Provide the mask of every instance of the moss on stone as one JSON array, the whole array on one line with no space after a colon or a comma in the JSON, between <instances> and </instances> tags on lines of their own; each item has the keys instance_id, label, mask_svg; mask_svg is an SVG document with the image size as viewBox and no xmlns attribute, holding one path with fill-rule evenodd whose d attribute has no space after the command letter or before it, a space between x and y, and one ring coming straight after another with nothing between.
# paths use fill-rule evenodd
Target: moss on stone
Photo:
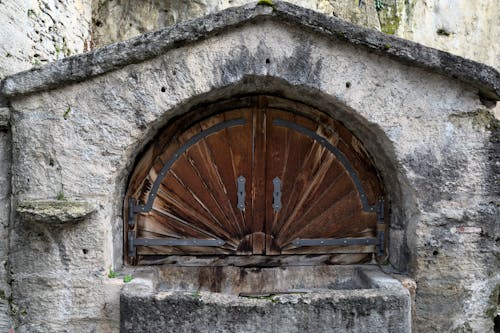
<instances>
[{"instance_id":1,"label":"moss on stone","mask_svg":"<svg viewBox=\"0 0 500 333\"><path fill-rule=\"evenodd\" d=\"M270 0L259 0L257 4L258 5L262 5L269 6L274 8L275 6L275 4Z\"/></svg>"},{"instance_id":2,"label":"moss on stone","mask_svg":"<svg viewBox=\"0 0 500 333\"><path fill-rule=\"evenodd\" d=\"M403 4L399 4L397 2L385 5L382 9L377 12L378 13L381 30L383 33L394 35L397 31L400 25L402 10L404 6Z\"/></svg>"}]
</instances>

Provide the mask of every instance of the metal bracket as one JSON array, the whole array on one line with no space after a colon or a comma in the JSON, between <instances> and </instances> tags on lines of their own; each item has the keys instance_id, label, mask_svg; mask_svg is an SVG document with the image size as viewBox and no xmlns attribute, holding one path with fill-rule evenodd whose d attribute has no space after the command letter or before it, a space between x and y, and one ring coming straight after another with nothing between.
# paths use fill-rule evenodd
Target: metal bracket
<instances>
[{"instance_id":1,"label":"metal bracket","mask_svg":"<svg viewBox=\"0 0 500 333\"><path fill-rule=\"evenodd\" d=\"M329 238L307 239L297 239L292 242L293 245L302 247L303 246L339 246L362 245L377 245L379 241L377 238Z\"/></svg>"},{"instance_id":2,"label":"metal bracket","mask_svg":"<svg viewBox=\"0 0 500 333\"><path fill-rule=\"evenodd\" d=\"M275 177L272 182L273 182L274 189L273 194L273 206L272 204L273 210L277 213L282 208L281 199L281 182L279 178L277 177Z\"/></svg>"},{"instance_id":3,"label":"metal bracket","mask_svg":"<svg viewBox=\"0 0 500 333\"><path fill-rule=\"evenodd\" d=\"M246 181L244 176L239 176L237 180L237 207L240 211L244 211L245 209L245 183Z\"/></svg>"},{"instance_id":4,"label":"metal bracket","mask_svg":"<svg viewBox=\"0 0 500 333\"><path fill-rule=\"evenodd\" d=\"M128 203L128 223L129 227L133 228L135 224L135 215L136 199L132 198L129 198Z\"/></svg>"},{"instance_id":5,"label":"metal bracket","mask_svg":"<svg viewBox=\"0 0 500 333\"><path fill-rule=\"evenodd\" d=\"M202 239L188 238L184 239L170 238L164 238L152 239L142 238L138 238L133 240L134 246L193 246L212 247L216 247L224 245L225 241L218 239Z\"/></svg>"},{"instance_id":6,"label":"metal bracket","mask_svg":"<svg viewBox=\"0 0 500 333\"><path fill-rule=\"evenodd\" d=\"M137 253L137 251L134 243L135 241L135 235L134 231L128 231L128 257L132 258L136 257Z\"/></svg>"},{"instance_id":7,"label":"metal bracket","mask_svg":"<svg viewBox=\"0 0 500 333\"><path fill-rule=\"evenodd\" d=\"M385 233L382 227L380 226L385 225L384 214L384 202L383 200L379 200L377 210L377 220L378 230L379 228L377 235L378 240L377 249L377 255L380 256L384 256L385 254Z\"/></svg>"}]
</instances>

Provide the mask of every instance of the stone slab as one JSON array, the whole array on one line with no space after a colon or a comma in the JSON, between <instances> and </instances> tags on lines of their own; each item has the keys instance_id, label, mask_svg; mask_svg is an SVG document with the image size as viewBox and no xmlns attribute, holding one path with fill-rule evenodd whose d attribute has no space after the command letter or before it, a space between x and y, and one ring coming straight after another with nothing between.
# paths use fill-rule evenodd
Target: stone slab
<instances>
[{"instance_id":1,"label":"stone slab","mask_svg":"<svg viewBox=\"0 0 500 333\"><path fill-rule=\"evenodd\" d=\"M245 297L230 294L201 291L162 291L155 288L161 281L152 282L145 279L139 279L134 283L130 283L124 288L120 298L121 332L300 332L411 332L409 295L399 282L380 272L367 267L366 272L362 271L358 274L363 275L370 287L366 289L348 290L344 289L289 293L284 293ZM318 272L306 267L312 277Z\"/></svg>"}]
</instances>

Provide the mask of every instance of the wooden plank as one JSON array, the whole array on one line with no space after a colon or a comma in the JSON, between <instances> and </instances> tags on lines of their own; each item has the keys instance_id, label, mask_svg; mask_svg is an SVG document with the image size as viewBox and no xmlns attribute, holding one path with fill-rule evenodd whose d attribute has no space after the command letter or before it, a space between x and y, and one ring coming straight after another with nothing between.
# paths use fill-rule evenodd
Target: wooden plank
<instances>
[{"instance_id":1,"label":"wooden plank","mask_svg":"<svg viewBox=\"0 0 500 333\"><path fill-rule=\"evenodd\" d=\"M253 139L252 164L253 172L251 188L252 208L252 223L250 227L252 234L265 231L266 207L267 193L265 192L266 186L266 113L261 109L257 108L253 110ZM255 239L252 240L253 248L253 254L264 254L265 246L265 239L257 235Z\"/></svg>"},{"instance_id":2,"label":"wooden plank","mask_svg":"<svg viewBox=\"0 0 500 333\"><path fill-rule=\"evenodd\" d=\"M224 255L206 256L191 256L173 255L169 256L153 255L144 255L139 258L140 263L144 265L156 265L192 267L209 266L215 267L220 266L253 267L274 267L297 266L337 265L356 264L370 261L372 257L370 253L333 253L331 254L322 254L316 255L312 254L302 255L285 255L269 256L263 255L241 256L228 256Z\"/></svg>"}]
</instances>

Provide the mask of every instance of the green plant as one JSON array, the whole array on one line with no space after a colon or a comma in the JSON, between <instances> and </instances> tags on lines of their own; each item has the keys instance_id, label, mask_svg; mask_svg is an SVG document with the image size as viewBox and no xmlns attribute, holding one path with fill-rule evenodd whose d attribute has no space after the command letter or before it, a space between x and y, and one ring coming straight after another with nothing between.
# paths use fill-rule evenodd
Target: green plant
<instances>
[{"instance_id":1,"label":"green plant","mask_svg":"<svg viewBox=\"0 0 500 333\"><path fill-rule=\"evenodd\" d=\"M28 9L27 14L29 17L33 17L36 16L35 11L32 9Z\"/></svg>"},{"instance_id":2,"label":"green plant","mask_svg":"<svg viewBox=\"0 0 500 333\"><path fill-rule=\"evenodd\" d=\"M133 276L129 274L125 275L123 278L123 282L127 283L133 280Z\"/></svg>"},{"instance_id":3,"label":"green plant","mask_svg":"<svg viewBox=\"0 0 500 333\"><path fill-rule=\"evenodd\" d=\"M111 268L110 267L108 274L108 278L117 278L118 276L118 274Z\"/></svg>"},{"instance_id":4,"label":"green plant","mask_svg":"<svg viewBox=\"0 0 500 333\"><path fill-rule=\"evenodd\" d=\"M56 197L56 199L60 201L65 200L65 196L63 192L62 191L58 193Z\"/></svg>"},{"instance_id":5,"label":"green plant","mask_svg":"<svg viewBox=\"0 0 500 333\"><path fill-rule=\"evenodd\" d=\"M197 300L200 300L201 299L201 295L198 291L191 294L191 296Z\"/></svg>"},{"instance_id":6,"label":"green plant","mask_svg":"<svg viewBox=\"0 0 500 333\"><path fill-rule=\"evenodd\" d=\"M66 111L64 112L63 117L66 121L69 117L69 115L71 111L71 107L69 106L68 106Z\"/></svg>"},{"instance_id":7,"label":"green plant","mask_svg":"<svg viewBox=\"0 0 500 333\"><path fill-rule=\"evenodd\" d=\"M377 11L379 11L383 9L384 7L384 2L383 4L382 0L375 0L375 7Z\"/></svg>"}]
</instances>

